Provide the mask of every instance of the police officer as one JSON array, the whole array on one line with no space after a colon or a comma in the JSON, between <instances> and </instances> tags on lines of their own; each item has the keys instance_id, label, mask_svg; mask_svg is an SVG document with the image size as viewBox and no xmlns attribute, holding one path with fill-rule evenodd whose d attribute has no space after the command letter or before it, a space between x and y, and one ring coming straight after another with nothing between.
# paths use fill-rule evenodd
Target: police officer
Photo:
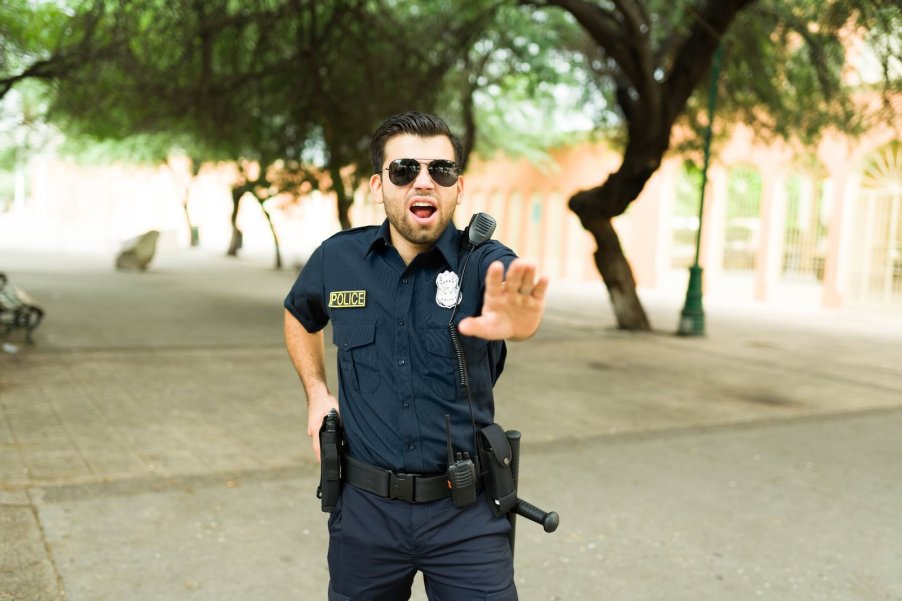
<instances>
[{"instance_id":1,"label":"police officer","mask_svg":"<svg viewBox=\"0 0 902 601\"><path fill-rule=\"evenodd\" d=\"M493 386L505 365L505 340L523 340L535 333L543 312L547 278L536 278L536 267L494 240L473 247L451 221L465 186L457 165L461 163L462 145L439 117L413 111L391 117L375 133L370 150L374 173L369 182L375 202L383 205L388 219L380 226L356 228L331 236L313 253L285 300L285 338L289 354L304 386L308 402L308 433L319 458L318 428L329 409L338 408L344 427L347 453L341 496L329 520L329 600L408 600L415 572L422 572L428 598L441 601L517 600L507 519L495 517L481 493L474 503L458 508L452 503L446 477L448 436L455 451L475 457L474 430L494 422ZM323 329L330 320L338 358L338 399L328 390L325 373ZM456 378L458 362L447 324L456 322L469 374L468 392Z\"/></svg>"}]
</instances>

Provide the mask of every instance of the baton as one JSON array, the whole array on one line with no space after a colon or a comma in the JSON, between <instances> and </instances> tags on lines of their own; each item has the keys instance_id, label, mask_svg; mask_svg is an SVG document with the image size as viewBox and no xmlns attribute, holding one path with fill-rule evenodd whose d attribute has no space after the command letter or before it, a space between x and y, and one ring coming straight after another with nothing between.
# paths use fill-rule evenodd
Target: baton
<instances>
[{"instance_id":1,"label":"baton","mask_svg":"<svg viewBox=\"0 0 902 601\"><path fill-rule=\"evenodd\" d=\"M518 483L519 459L521 436L521 432L514 430L507 430L505 434L511 449L511 463L510 467L515 491L517 490ZM509 542L513 558L515 547L516 525L516 512L512 510L507 513L507 518L511 527L510 531ZM519 504L519 498L515 506L515 509Z\"/></svg>"},{"instance_id":2,"label":"baton","mask_svg":"<svg viewBox=\"0 0 902 601\"><path fill-rule=\"evenodd\" d=\"M519 515L543 526L544 531L548 533L554 532L559 524L559 515L555 512L547 512L518 497L514 507L508 512L507 517L511 527L509 540L513 558L515 544L516 526L516 516ZM516 491L518 483L521 432L514 430L509 430L504 433L511 447L511 472Z\"/></svg>"}]
</instances>

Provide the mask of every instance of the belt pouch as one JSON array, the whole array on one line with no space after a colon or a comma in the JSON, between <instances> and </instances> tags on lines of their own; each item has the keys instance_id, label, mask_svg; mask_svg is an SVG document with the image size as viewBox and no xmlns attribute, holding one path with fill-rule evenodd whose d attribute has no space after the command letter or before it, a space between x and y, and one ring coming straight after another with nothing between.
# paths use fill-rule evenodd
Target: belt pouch
<instances>
[{"instance_id":1,"label":"belt pouch","mask_svg":"<svg viewBox=\"0 0 902 601\"><path fill-rule=\"evenodd\" d=\"M509 512L517 504L517 493L511 468L512 451L504 430L497 424L492 424L479 431L480 455L485 481L486 496L494 515L499 517Z\"/></svg>"}]
</instances>

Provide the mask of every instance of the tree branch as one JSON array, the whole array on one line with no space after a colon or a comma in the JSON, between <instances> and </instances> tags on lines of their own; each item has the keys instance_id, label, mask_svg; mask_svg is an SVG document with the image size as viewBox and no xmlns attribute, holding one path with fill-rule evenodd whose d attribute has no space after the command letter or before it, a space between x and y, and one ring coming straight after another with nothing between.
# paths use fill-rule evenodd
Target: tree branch
<instances>
[{"instance_id":1,"label":"tree branch","mask_svg":"<svg viewBox=\"0 0 902 601\"><path fill-rule=\"evenodd\" d=\"M683 110L689 97L710 67L714 52L721 38L740 10L756 0L709 0L697 15L695 21L683 43L679 46L669 72L665 80L663 97L667 99L664 117L669 128Z\"/></svg>"},{"instance_id":2,"label":"tree branch","mask_svg":"<svg viewBox=\"0 0 902 601\"><path fill-rule=\"evenodd\" d=\"M556 6L569 12L596 42L617 64L619 68L634 86L639 86L642 79L641 71L631 50L631 41L629 37L624 31L621 24L612 13L584 0L547 0L547 4Z\"/></svg>"}]
</instances>

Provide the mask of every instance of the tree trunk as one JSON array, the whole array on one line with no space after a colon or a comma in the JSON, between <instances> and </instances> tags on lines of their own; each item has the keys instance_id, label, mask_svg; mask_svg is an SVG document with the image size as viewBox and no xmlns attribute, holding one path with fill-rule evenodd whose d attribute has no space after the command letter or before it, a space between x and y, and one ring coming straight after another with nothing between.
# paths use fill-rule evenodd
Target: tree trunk
<instances>
[{"instance_id":1,"label":"tree trunk","mask_svg":"<svg viewBox=\"0 0 902 601\"><path fill-rule=\"evenodd\" d=\"M199 159L191 158L191 167L189 180L184 188L182 205L190 237L190 246L195 247L199 246L199 228L192 223L189 211L190 193L193 182L198 175L200 171L202 163Z\"/></svg>"},{"instance_id":2,"label":"tree trunk","mask_svg":"<svg viewBox=\"0 0 902 601\"><path fill-rule=\"evenodd\" d=\"M185 196L182 203L182 206L190 238L190 247L196 247L199 245L199 236L198 231L191 221L188 205L188 192L186 188Z\"/></svg>"},{"instance_id":3,"label":"tree trunk","mask_svg":"<svg viewBox=\"0 0 902 601\"><path fill-rule=\"evenodd\" d=\"M651 23L641 22L649 16L637 8L639 3L607 2L600 4L583 0L547 0L551 4L567 10L617 65L620 76L616 97L627 126L627 143L622 164L601 186L574 194L568 205L579 217L583 226L593 235L598 245L595 260L610 293L618 324L623 329L650 330L647 318L635 291L635 282L610 220L623 213L641 192L648 180L658 168L668 147L671 130L675 121L684 110L689 97L710 67L716 47L738 12L755 0L725 0L701 2L688 31L675 45L670 67L664 78L660 78L647 33L651 28Z\"/></svg>"},{"instance_id":4,"label":"tree trunk","mask_svg":"<svg viewBox=\"0 0 902 601\"><path fill-rule=\"evenodd\" d=\"M353 197L348 195L343 179L341 175L339 166L330 163L329 169L332 182L332 188L336 195L338 217L342 230L350 229L352 226L348 213L353 202Z\"/></svg>"},{"instance_id":5,"label":"tree trunk","mask_svg":"<svg viewBox=\"0 0 902 601\"><path fill-rule=\"evenodd\" d=\"M237 226L237 218L239 210L240 201L244 194L252 190L252 186L248 183L232 187L232 194L233 208L231 218L232 233L228 250L226 255L236 257L238 254L238 250L242 247L243 239L243 234Z\"/></svg>"},{"instance_id":6,"label":"tree trunk","mask_svg":"<svg viewBox=\"0 0 902 601\"><path fill-rule=\"evenodd\" d=\"M593 235L597 245L597 250L594 255L596 265L608 290L619 329L638 331L649 331L651 326L637 294L633 275L610 219L599 219L588 223L584 223L584 227Z\"/></svg>"},{"instance_id":7,"label":"tree trunk","mask_svg":"<svg viewBox=\"0 0 902 601\"><path fill-rule=\"evenodd\" d=\"M281 256L279 239L270 214L264 206L265 198L263 199L257 197L259 204L268 224L273 238L275 251L275 269L281 269L283 265Z\"/></svg>"},{"instance_id":8,"label":"tree trunk","mask_svg":"<svg viewBox=\"0 0 902 601\"><path fill-rule=\"evenodd\" d=\"M617 172L611 174L601 186L577 193L569 200L569 207L579 217L583 227L592 234L598 247L594 256L596 265L609 292L618 327L625 330L648 331L652 328L635 289L635 280L611 221L615 217L623 213L638 195L657 167L667 143L660 140L650 149L637 151L632 140L624 155L624 160Z\"/></svg>"}]
</instances>

